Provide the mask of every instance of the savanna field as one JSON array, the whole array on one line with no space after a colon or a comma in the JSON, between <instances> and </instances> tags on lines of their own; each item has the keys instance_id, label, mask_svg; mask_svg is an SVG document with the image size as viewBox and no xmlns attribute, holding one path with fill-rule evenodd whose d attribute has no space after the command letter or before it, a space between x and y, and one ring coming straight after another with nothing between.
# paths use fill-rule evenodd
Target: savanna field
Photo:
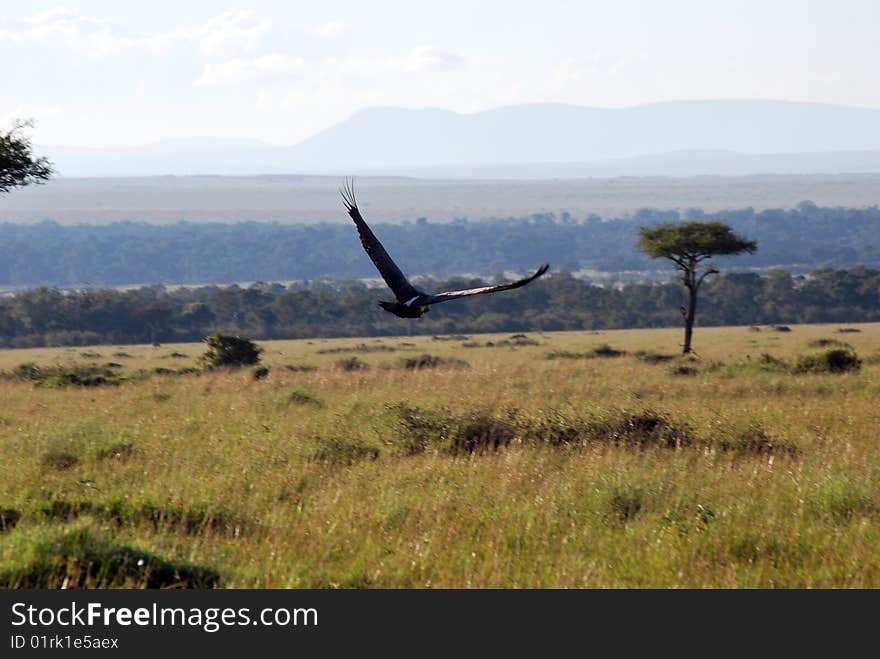
<instances>
[{"instance_id":1,"label":"savanna field","mask_svg":"<svg viewBox=\"0 0 880 659\"><path fill-rule=\"evenodd\" d=\"M260 342L267 369L200 370L204 344L0 350L0 587L426 588L431 587L880 587L880 324L696 329L693 361L680 358L680 329ZM806 356L856 353L859 363Z\"/></svg>"}]
</instances>

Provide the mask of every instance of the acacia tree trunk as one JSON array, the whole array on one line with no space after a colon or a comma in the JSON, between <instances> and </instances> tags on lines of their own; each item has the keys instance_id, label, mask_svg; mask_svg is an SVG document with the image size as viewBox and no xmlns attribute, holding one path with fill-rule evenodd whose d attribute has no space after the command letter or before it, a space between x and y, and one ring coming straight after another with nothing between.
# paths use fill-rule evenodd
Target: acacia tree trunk
<instances>
[{"instance_id":1,"label":"acacia tree trunk","mask_svg":"<svg viewBox=\"0 0 880 659\"><path fill-rule=\"evenodd\" d=\"M688 284L688 290L689 296L687 309L684 315L685 326L685 330L683 350L683 354L689 354L691 351L692 336L697 302L697 286L694 284Z\"/></svg>"}]
</instances>

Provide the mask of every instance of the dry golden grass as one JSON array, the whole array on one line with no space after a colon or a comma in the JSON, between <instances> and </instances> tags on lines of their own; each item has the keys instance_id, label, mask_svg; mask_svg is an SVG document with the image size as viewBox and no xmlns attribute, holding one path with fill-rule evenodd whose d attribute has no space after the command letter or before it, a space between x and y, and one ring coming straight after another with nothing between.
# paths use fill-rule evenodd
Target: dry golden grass
<instances>
[{"instance_id":1,"label":"dry golden grass","mask_svg":"<svg viewBox=\"0 0 880 659\"><path fill-rule=\"evenodd\" d=\"M675 355L681 340L679 329L530 334L540 345L499 346L511 336L473 336L482 347L464 348L465 339L438 341L430 337L265 342L269 377L255 381L252 371L152 375L114 386L46 388L15 379L0 380L0 509L13 523L0 523L0 586L421 587L880 587L880 453L877 449L880 404L880 325L858 325L859 332L836 333L838 326L793 326L790 332L741 328L697 328L698 362L646 361L635 356L640 350ZM0 369L9 371L20 364L120 363L123 374L194 366L205 346L194 344L2 351ZM565 420L605 425L654 413L687 430L693 442L675 449L649 442L642 448L597 437L560 446L516 434L524 427L551 429ZM497 450L457 453L425 431L425 450L409 451L401 414L412 407L444 419L516 419L513 442ZM861 372L836 375L799 374L760 366L763 352L790 362L821 337L850 342L864 362ZM467 361L470 367L403 368L401 361L424 354ZM604 343L627 352L626 356L547 359L548 353L587 353ZM354 355L370 367L348 372L336 363ZM696 370L688 376L674 374L683 365Z\"/></svg>"}]
</instances>

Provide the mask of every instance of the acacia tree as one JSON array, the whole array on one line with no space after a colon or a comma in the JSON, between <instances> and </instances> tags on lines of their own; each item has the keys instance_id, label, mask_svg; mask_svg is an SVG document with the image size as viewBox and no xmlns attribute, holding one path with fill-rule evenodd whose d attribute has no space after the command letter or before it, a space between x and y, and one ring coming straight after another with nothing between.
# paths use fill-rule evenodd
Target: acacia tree
<instances>
[{"instance_id":1,"label":"acacia tree","mask_svg":"<svg viewBox=\"0 0 880 659\"><path fill-rule=\"evenodd\" d=\"M718 272L717 268L706 260L717 255L733 255L745 252L752 253L757 250L757 243L737 235L724 222L687 222L683 223L666 223L651 227L640 227L639 248L651 258L668 258L682 274L682 281L688 292L688 305L680 307L685 325L683 354L691 353L691 342L697 304L697 296L700 286L707 277Z\"/></svg>"},{"instance_id":2,"label":"acacia tree","mask_svg":"<svg viewBox=\"0 0 880 659\"><path fill-rule=\"evenodd\" d=\"M20 187L35 183L41 183L49 179L53 173L52 164L44 157L35 158L32 154L30 139L22 133L24 129L31 126L32 122L19 120L14 122L12 128L5 133L0 135L0 195L7 193L13 188Z\"/></svg>"}]
</instances>

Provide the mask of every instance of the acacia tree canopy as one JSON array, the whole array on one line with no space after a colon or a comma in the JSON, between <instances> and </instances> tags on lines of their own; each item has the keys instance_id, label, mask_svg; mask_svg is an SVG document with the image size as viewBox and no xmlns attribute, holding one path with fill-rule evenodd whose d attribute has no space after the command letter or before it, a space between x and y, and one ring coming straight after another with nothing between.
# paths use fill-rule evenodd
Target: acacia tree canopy
<instances>
[{"instance_id":1,"label":"acacia tree canopy","mask_svg":"<svg viewBox=\"0 0 880 659\"><path fill-rule=\"evenodd\" d=\"M35 183L41 183L49 179L53 173L52 164L44 157L35 158L32 154L30 139L23 134L23 129L32 125L30 122L16 121L6 133L0 135L0 194L5 194L13 188L26 186Z\"/></svg>"},{"instance_id":2,"label":"acacia tree canopy","mask_svg":"<svg viewBox=\"0 0 880 659\"><path fill-rule=\"evenodd\" d=\"M669 258L678 264L692 260L698 262L715 255L732 255L744 252L753 253L757 248L757 243L739 236L724 222L706 222L664 223L651 227L640 227L639 248L651 258Z\"/></svg>"}]
</instances>

